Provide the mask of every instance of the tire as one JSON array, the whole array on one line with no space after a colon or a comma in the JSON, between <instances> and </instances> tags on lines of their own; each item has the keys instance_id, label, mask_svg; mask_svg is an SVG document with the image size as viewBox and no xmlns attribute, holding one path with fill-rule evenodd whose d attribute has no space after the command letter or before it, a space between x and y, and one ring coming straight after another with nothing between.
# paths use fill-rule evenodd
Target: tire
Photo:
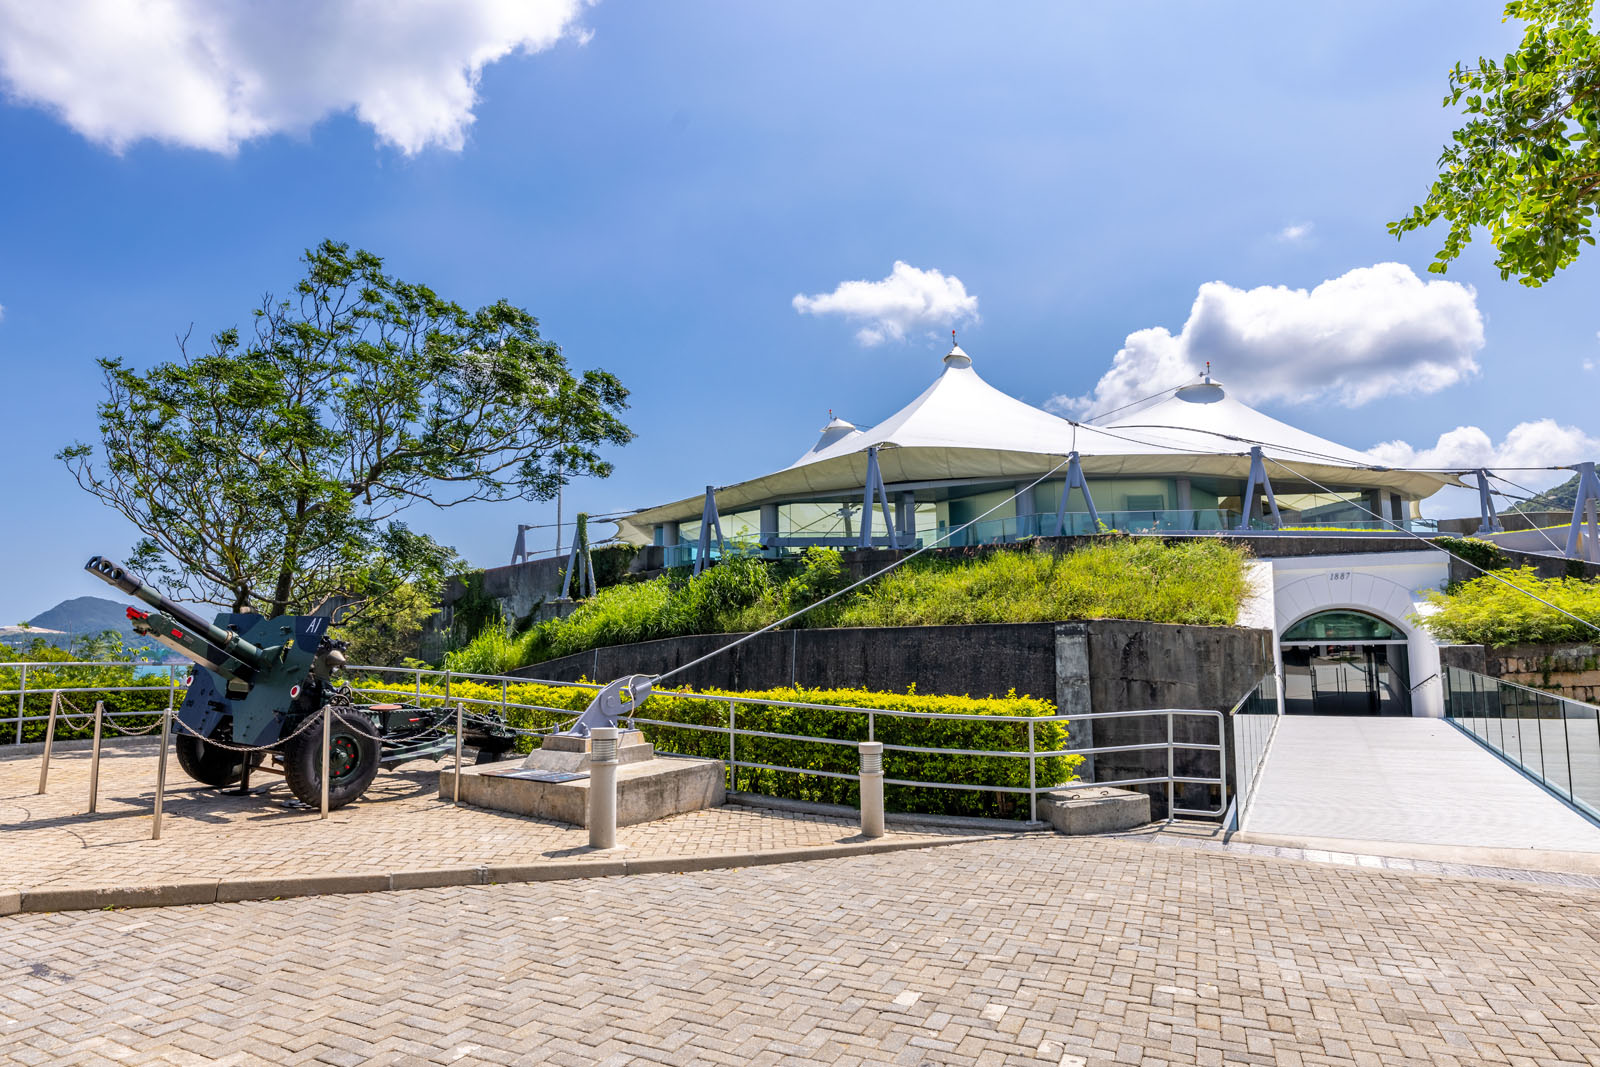
<instances>
[{"instance_id":1,"label":"tire","mask_svg":"<svg viewBox=\"0 0 1600 1067\"><path fill-rule=\"evenodd\" d=\"M330 770L328 796L329 810L337 809L359 798L371 784L379 768L381 743L374 735L377 729L369 718L352 710L335 708L331 715L332 736L329 758ZM291 742L283 756L285 778L290 790L297 800L309 806L320 807L323 745L322 714L318 710L315 723Z\"/></svg>"},{"instance_id":2,"label":"tire","mask_svg":"<svg viewBox=\"0 0 1600 1067\"><path fill-rule=\"evenodd\" d=\"M205 785L220 788L238 783L242 777L244 764L247 754L230 751L186 733L179 733L175 740L176 755L181 769L191 778ZM231 741L231 729L223 728L217 734L219 740ZM248 754L253 766L259 765L263 758L261 753Z\"/></svg>"}]
</instances>

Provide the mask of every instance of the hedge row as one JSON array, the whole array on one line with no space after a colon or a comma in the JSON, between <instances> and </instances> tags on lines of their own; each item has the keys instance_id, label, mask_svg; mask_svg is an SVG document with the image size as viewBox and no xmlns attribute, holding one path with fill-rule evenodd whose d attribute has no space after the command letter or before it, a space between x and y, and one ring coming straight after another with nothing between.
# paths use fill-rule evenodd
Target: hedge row
<instances>
[{"instance_id":1,"label":"hedge row","mask_svg":"<svg viewBox=\"0 0 1600 1067\"><path fill-rule=\"evenodd\" d=\"M703 691L716 700L693 699L669 690L655 692L641 711L641 718L694 725L727 727L730 700L737 705L736 722L741 729L852 742L868 739L868 715L841 708L1049 719L1057 710L1045 700L1016 695L982 698L875 692L858 689L782 688L756 692ZM1028 723L974 719L923 719L873 715L874 738L886 744L928 748L1028 752ZM1027 758L885 752L885 775L891 779L1021 787L1030 784ZM979 789L886 786L886 804L890 810L919 813L1021 817L1028 811L1027 795ZM740 736L735 745L739 761L855 775L860 763L855 745ZM593 690L529 683L506 686L507 718L511 726L546 730L569 720L589 703ZM855 780L741 767L729 787L765 795L857 806L858 788ZM726 733L642 724L645 735L662 752L727 760L729 743ZM1073 781L1081 756L1048 756L1035 758L1036 782L1043 787ZM1033 751L1046 753L1066 747L1066 723L1050 720L1033 723ZM500 702L501 686L458 681L452 684L451 698ZM415 699L414 684L360 681L360 688ZM757 699L829 706L824 708L796 708L747 703ZM442 686L424 685L424 700L444 702ZM520 750L530 750L534 739L524 737ZM511 705L538 705L549 710Z\"/></svg>"},{"instance_id":2,"label":"hedge row","mask_svg":"<svg viewBox=\"0 0 1600 1067\"><path fill-rule=\"evenodd\" d=\"M78 667L49 662L28 663L25 695L22 706L24 717L39 716L39 721L22 723L21 741L35 742L44 740L54 689L66 690L61 712L80 721L92 711L97 701L104 700L108 712L157 712L167 707L166 673L138 678L135 667ZM58 720L55 737L62 740L92 737L92 725L75 728L64 718ZM119 717L113 721L123 730L139 730L159 721L158 715ZM15 666L0 668L0 691L21 689L21 671ZM18 693L0 696L0 719L14 719L18 710ZM14 722L0 724L0 746L18 740ZM150 686L143 691L127 692L114 690L126 686ZM117 731L108 727L104 736L117 736Z\"/></svg>"}]
</instances>

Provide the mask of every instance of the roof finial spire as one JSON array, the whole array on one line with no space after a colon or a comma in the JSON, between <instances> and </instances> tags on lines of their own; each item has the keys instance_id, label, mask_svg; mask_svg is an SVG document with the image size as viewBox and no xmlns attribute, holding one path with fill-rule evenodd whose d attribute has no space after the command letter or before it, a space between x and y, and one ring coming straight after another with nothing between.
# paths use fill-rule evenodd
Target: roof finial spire
<instances>
[{"instance_id":1,"label":"roof finial spire","mask_svg":"<svg viewBox=\"0 0 1600 1067\"><path fill-rule=\"evenodd\" d=\"M1205 364L1205 370L1204 379L1207 384L1209 384L1211 380L1211 361L1207 360Z\"/></svg>"}]
</instances>

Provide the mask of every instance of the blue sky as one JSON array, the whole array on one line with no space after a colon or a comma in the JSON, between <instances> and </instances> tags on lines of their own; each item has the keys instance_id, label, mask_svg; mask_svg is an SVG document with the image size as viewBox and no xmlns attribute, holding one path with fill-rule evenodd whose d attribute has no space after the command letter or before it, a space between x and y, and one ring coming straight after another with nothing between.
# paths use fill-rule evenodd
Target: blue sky
<instances>
[{"instance_id":1,"label":"blue sky","mask_svg":"<svg viewBox=\"0 0 1600 1067\"><path fill-rule=\"evenodd\" d=\"M134 32L54 25L17 0L0 0L0 204L0 357L8 520L0 531L0 621L28 617L66 597L105 590L78 570L91 553L123 554L138 534L78 488L52 454L75 439L94 440L95 356L117 353L142 366L174 355L174 335L242 323L262 293L292 285L300 251L328 236L378 252L393 271L470 305L504 297L533 311L576 366L611 369L633 390L634 444L617 452L614 478L571 486L567 505L597 512L661 502L784 466L811 444L829 409L866 423L892 412L932 380L949 337L938 310L873 346L857 339L876 319L797 312L793 297L888 277L896 261L958 281L978 312L960 319L961 343L990 382L1035 404L1109 395L1204 349L1221 377L1274 415L1357 448L1404 440L1412 454L1454 464L1474 446L1507 463L1534 439L1593 458L1600 263L1594 252L1542 290L1500 281L1481 240L1446 277L1464 288L1429 288L1432 234L1394 242L1382 225L1418 202L1456 117L1440 106L1450 65L1515 43L1496 3L748 4L548 3L553 30L525 33L527 48L483 64L475 98L460 96L460 69L519 40L485 0L480 21L388 42L383 27L338 26L305 59L290 4L263 7L201 73L246 81L258 98L216 120L204 90ZM408 513L408 520L484 566L507 561L518 522L550 522L553 504L506 504ZM1251 293L1260 286L1306 289L1392 260L1422 280L1369 291L1394 329L1372 338L1337 300ZM1432 392L1358 388L1386 374L1403 384L1413 360L1432 368ZM1207 282L1209 342L1180 334ZM1128 374L1101 381L1121 350ZM1269 344L1245 344L1264 316Z\"/></svg>"}]
</instances>

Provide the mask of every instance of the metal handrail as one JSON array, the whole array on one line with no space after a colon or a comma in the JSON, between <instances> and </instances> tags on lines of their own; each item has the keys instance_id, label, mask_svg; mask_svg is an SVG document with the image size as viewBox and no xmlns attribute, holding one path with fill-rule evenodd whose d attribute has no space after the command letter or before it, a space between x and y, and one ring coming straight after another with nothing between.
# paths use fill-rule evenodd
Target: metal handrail
<instances>
[{"instance_id":1,"label":"metal handrail","mask_svg":"<svg viewBox=\"0 0 1600 1067\"><path fill-rule=\"evenodd\" d=\"M1225 712L1209 709L1155 709L1030 716L1024 715L910 711L902 709L846 706L678 690L661 690L661 696L728 705L728 723L722 726L634 716L629 722L655 727L725 734L729 739L728 765L735 783L739 769L760 769L787 773L859 780L859 774L767 764L738 759L738 738L788 741L848 747L857 745L857 739L788 734L739 727L736 712L740 705L822 711L865 717L868 739L875 737L877 718L964 721L1027 726L1029 748L992 750L885 744L884 751L908 754L1028 759L1029 785L1021 786L966 782L943 782L884 779L885 784L1028 795L1030 820L1037 821L1037 797L1071 783L1038 783L1038 760L1059 757L1164 750L1168 753L1167 774L1089 783L1102 786L1167 785L1168 814L1219 818L1229 809ZM544 711L565 717L578 714L577 710L508 700L508 686L532 684L588 690L601 688L593 683L549 681L506 675L476 674L429 668L352 665L345 672L355 680L372 675L399 675L411 677L416 700L447 701L452 704ZM1139 744L1041 750L1035 746L1036 725L1165 715L1168 727L1166 740ZM23 722L44 721L48 716L24 714L27 692L173 692L177 688L176 667L168 665L168 677L154 684L135 686L49 686L28 690L25 672L18 690L0 690L0 696L19 695L18 716L0 723L15 723L19 741ZM1174 754L1179 751L1217 752L1220 770L1216 778L1177 775ZM1179 808L1174 787L1181 784L1211 785L1218 788L1219 803L1216 810ZM1178 716L1210 718L1217 723L1217 742L1178 741L1175 726ZM464 697L449 692L454 680L501 684L501 698ZM148 667L136 662L97 661L49 663L50 669L96 666ZM395 690L352 684L352 691L365 694L394 694ZM107 717L161 715L160 710L105 712ZM443 693L422 690L423 678L444 679Z\"/></svg>"}]
</instances>

